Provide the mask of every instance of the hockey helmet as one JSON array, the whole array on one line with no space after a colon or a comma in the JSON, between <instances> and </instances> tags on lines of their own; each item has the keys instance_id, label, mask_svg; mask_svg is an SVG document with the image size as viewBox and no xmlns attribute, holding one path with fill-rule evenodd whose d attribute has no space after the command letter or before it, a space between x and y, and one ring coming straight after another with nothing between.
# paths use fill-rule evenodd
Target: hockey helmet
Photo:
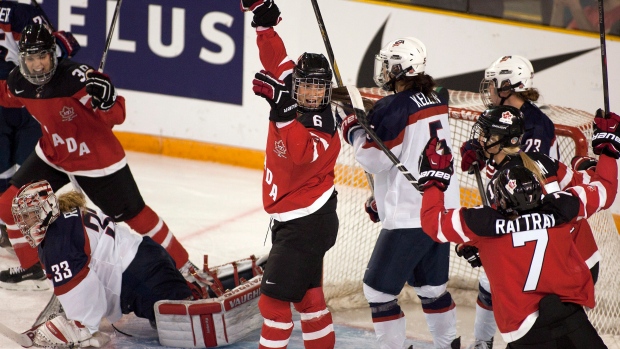
<instances>
[{"instance_id":1,"label":"hockey helmet","mask_svg":"<svg viewBox=\"0 0 620 349\"><path fill-rule=\"evenodd\" d=\"M501 170L497 178L493 183L493 188L495 203L498 210L506 215L514 215L523 213L534 209L542 203L543 189L541 184L534 173L521 165Z\"/></svg>"},{"instance_id":2,"label":"hockey helmet","mask_svg":"<svg viewBox=\"0 0 620 349\"><path fill-rule=\"evenodd\" d=\"M498 154L489 152L489 149L499 145L498 153L503 148L515 147L519 147L525 130L524 116L520 110L511 106L494 106L484 111L480 116L472 128L471 139L477 139L483 144L484 150L492 154Z\"/></svg>"},{"instance_id":3,"label":"hockey helmet","mask_svg":"<svg viewBox=\"0 0 620 349\"><path fill-rule=\"evenodd\" d=\"M329 62L323 54L309 53L303 53L299 58L293 72L293 98L298 102L298 108L302 111L315 111L322 110L329 105L331 100L332 86L332 72Z\"/></svg>"},{"instance_id":4,"label":"hockey helmet","mask_svg":"<svg viewBox=\"0 0 620 349\"><path fill-rule=\"evenodd\" d=\"M393 91L395 86L395 82L407 76L417 76L425 71L426 60L427 54L425 45L418 39L411 37L406 37L394 40L388 43L375 57L374 73L373 77L376 84L385 90Z\"/></svg>"},{"instance_id":5,"label":"hockey helmet","mask_svg":"<svg viewBox=\"0 0 620 349\"><path fill-rule=\"evenodd\" d=\"M20 71L24 77L33 84L38 85L45 85L53 76L57 66L56 45L55 39L47 25L41 24L33 24L25 27L21 34L18 44L19 52L19 61ZM49 57L50 63L49 68L42 64L35 64L35 62L44 61Z\"/></svg>"},{"instance_id":6,"label":"hockey helmet","mask_svg":"<svg viewBox=\"0 0 620 349\"><path fill-rule=\"evenodd\" d=\"M33 247L38 246L44 238L46 233L47 227L59 216L60 212L58 201L49 183L44 180L32 182L22 186L14 198L13 198L11 210L16 223L22 233L28 242Z\"/></svg>"},{"instance_id":7,"label":"hockey helmet","mask_svg":"<svg viewBox=\"0 0 620 349\"><path fill-rule=\"evenodd\" d=\"M493 104L491 97L503 91L522 92L532 88L533 86L534 69L530 61L522 56L513 55L511 56L504 56L495 61L490 67L485 70L485 75L480 85L480 91L484 103L488 106Z\"/></svg>"}]
</instances>

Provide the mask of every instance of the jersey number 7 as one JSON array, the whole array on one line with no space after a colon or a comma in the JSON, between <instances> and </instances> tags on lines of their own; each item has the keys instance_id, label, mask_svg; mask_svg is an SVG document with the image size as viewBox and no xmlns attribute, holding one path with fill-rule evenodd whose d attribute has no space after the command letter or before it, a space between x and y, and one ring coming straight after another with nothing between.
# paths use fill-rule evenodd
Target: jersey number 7
<instances>
[{"instance_id":1,"label":"jersey number 7","mask_svg":"<svg viewBox=\"0 0 620 349\"><path fill-rule=\"evenodd\" d=\"M540 276L542 268L545 253L548 242L548 233L546 229L536 229L538 230L533 230L515 233L512 234L513 246L516 247L521 247L525 246L527 242L535 241L535 247L526 282L522 291L532 291L536 290Z\"/></svg>"}]
</instances>

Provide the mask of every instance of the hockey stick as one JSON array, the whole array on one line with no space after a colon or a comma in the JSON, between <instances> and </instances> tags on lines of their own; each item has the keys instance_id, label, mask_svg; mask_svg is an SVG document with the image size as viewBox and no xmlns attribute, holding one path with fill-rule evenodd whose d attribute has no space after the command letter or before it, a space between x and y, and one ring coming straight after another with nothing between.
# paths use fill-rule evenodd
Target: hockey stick
<instances>
[{"instance_id":1,"label":"hockey stick","mask_svg":"<svg viewBox=\"0 0 620 349\"><path fill-rule=\"evenodd\" d=\"M333 68L336 80L337 86L343 86L343 84L335 58L333 52L332 48L324 23L317 1L318 0L311 0L312 5L314 10L317 21L324 43L331 64ZM374 196L374 179L370 173L365 172L366 178L371 191Z\"/></svg>"},{"instance_id":2,"label":"hockey stick","mask_svg":"<svg viewBox=\"0 0 620 349\"><path fill-rule=\"evenodd\" d=\"M23 333L20 333L11 329L4 325L5 324L0 323L0 334L1 334L20 345L26 348L32 347L34 345L33 340L36 330L35 328L29 330Z\"/></svg>"},{"instance_id":3,"label":"hockey stick","mask_svg":"<svg viewBox=\"0 0 620 349\"><path fill-rule=\"evenodd\" d=\"M38 10L41 11L44 20L46 21L52 32L56 32L56 30L47 16L45 12L41 7L36 0L31 0L31 4Z\"/></svg>"},{"instance_id":4,"label":"hockey stick","mask_svg":"<svg viewBox=\"0 0 620 349\"><path fill-rule=\"evenodd\" d=\"M101 61L98 70L99 72L103 72L107 57L107 53L108 53L116 23L120 14L120 9L122 0L117 0L115 11L113 17L107 37Z\"/></svg>"},{"instance_id":5,"label":"hockey stick","mask_svg":"<svg viewBox=\"0 0 620 349\"><path fill-rule=\"evenodd\" d=\"M479 192L484 206L489 206L490 208L490 204L484 188L484 186L481 175L480 169L478 163L475 163L474 165L473 163L475 178L476 176L476 180Z\"/></svg>"},{"instance_id":6,"label":"hockey stick","mask_svg":"<svg viewBox=\"0 0 620 349\"><path fill-rule=\"evenodd\" d=\"M604 9L603 0L598 0L599 23L600 41L601 50L602 74L603 82L604 104L604 112L605 118L610 111L609 102L608 78L607 69L606 42L606 37L604 19Z\"/></svg>"},{"instance_id":7,"label":"hockey stick","mask_svg":"<svg viewBox=\"0 0 620 349\"><path fill-rule=\"evenodd\" d=\"M388 157L397 168L414 187L415 189L419 190L419 188L417 180L400 161L385 145L372 129L367 124L366 113L364 110L363 101L359 90L353 86L346 86L355 112L361 126L365 130L367 134L379 147Z\"/></svg>"}]
</instances>

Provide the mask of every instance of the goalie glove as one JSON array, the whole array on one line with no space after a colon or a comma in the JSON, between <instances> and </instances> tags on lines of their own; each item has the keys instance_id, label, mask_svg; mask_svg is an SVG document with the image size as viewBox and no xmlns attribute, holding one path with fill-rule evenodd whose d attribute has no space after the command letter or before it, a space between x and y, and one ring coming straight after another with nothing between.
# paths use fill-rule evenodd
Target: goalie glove
<instances>
[{"instance_id":1,"label":"goalie glove","mask_svg":"<svg viewBox=\"0 0 620 349\"><path fill-rule=\"evenodd\" d=\"M103 347L110 339L108 335L101 332L97 332L91 335L90 331L79 322L67 319L63 316L58 316L41 325L36 331L33 343L37 346L59 348L65 347L69 348L76 347Z\"/></svg>"},{"instance_id":2,"label":"goalie glove","mask_svg":"<svg viewBox=\"0 0 620 349\"><path fill-rule=\"evenodd\" d=\"M281 20L280 11L277 5L271 0L241 0L241 10L245 12L252 11L254 15L253 20L251 24L254 28L261 26L262 27L272 27L277 25Z\"/></svg>"},{"instance_id":3,"label":"goalie glove","mask_svg":"<svg viewBox=\"0 0 620 349\"><path fill-rule=\"evenodd\" d=\"M297 102L291 98L290 90L283 81L276 79L269 71L261 70L260 72L255 74L255 78L253 81L253 92L257 95L266 99L271 107L269 119L278 122L286 122L295 119L297 114Z\"/></svg>"},{"instance_id":4,"label":"goalie glove","mask_svg":"<svg viewBox=\"0 0 620 349\"><path fill-rule=\"evenodd\" d=\"M479 252L478 248L474 246L469 245L457 244L455 247L455 251L458 256L466 259L472 268L481 267L482 263L480 259Z\"/></svg>"},{"instance_id":5,"label":"goalie glove","mask_svg":"<svg viewBox=\"0 0 620 349\"><path fill-rule=\"evenodd\" d=\"M602 109L598 109L594 119L594 131L592 141L593 152L598 155L605 154L616 159L620 158L620 131L619 127L620 121L620 116L614 113L609 113L607 118L604 117Z\"/></svg>"},{"instance_id":6,"label":"goalie glove","mask_svg":"<svg viewBox=\"0 0 620 349\"><path fill-rule=\"evenodd\" d=\"M93 109L99 109L106 111L113 107L115 103L117 95L114 87L111 82L110 78L105 74L94 71L87 72L86 87L86 92L92 96L91 101Z\"/></svg>"},{"instance_id":7,"label":"goalie glove","mask_svg":"<svg viewBox=\"0 0 620 349\"><path fill-rule=\"evenodd\" d=\"M429 140L422 153L419 160L419 176L418 180L419 190L422 192L432 186L438 187L441 191L445 191L449 185L451 177L453 173L453 158L449 147L443 145L443 149L438 149L438 147L442 145L438 138L434 137ZM439 152L443 150L443 155Z\"/></svg>"}]
</instances>

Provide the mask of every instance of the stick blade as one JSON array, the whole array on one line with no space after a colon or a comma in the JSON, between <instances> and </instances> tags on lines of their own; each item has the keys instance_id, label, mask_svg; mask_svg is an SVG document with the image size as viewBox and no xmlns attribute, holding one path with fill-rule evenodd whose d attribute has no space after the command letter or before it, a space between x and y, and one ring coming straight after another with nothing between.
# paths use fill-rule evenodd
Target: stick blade
<instances>
[{"instance_id":1,"label":"stick blade","mask_svg":"<svg viewBox=\"0 0 620 349\"><path fill-rule=\"evenodd\" d=\"M4 325L5 324L0 323L0 334L1 334L22 346L28 348L33 346L33 341L29 335L31 332L34 337L34 331L30 330L25 333L20 333L13 330Z\"/></svg>"}]
</instances>

